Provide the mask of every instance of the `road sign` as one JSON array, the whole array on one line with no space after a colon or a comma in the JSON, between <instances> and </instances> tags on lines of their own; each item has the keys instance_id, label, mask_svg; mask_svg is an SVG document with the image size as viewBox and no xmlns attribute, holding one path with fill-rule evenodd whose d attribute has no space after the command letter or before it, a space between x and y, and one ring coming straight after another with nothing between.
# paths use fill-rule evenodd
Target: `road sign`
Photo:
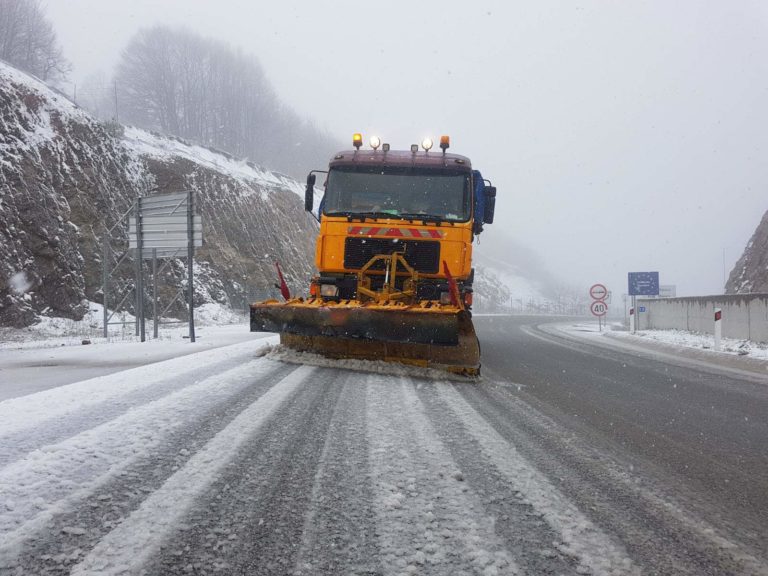
<instances>
[{"instance_id":1,"label":"road sign","mask_svg":"<svg viewBox=\"0 0 768 576\"><path fill-rule=\"evenodd\" d=\"M597 301L603 301L608 295L608 290L603 284L597 283L590 287L589 293L592 298Z\"/></svg>"},{"instance_id":2,"label":"road sign","mask_svg":"<svg viewBox=\"0 0 768 576\"><path fill-rule=\"evenodd\" d=\"M188 192L182 193L164 194L142 197L137 199L137 215L129 218L129 248L136 250L141 246L143 259L150 259L155 255L159 257L179 257L183 258L189 256L183 250L188 248L191 238L193 247L203 246L202 227L202 217L194 214L192 194ZM140 226L137 226L137 216L140 220Z\"/></svg>"},{"instance_id":3,"label":"road sign","mask_svg":"<svg viewBox=\"0 0 768 576\"><path fill-rule=\"evenodd\" d=\"M676 297L676 285L660 285L659 296L662 298L672 298Z\"/></svg>"},{"instance_id":4,"label":"road sign","mask_svg":"<svg viewBox=\"0 0 768 576\"><path fill-rule=\"evenodd\" d=\"M601 317L606 315L608 311L608 305L601 300L596 300L591 303L591 312L594 316Z\"/></svg>"},{"instance_id":5,"label":"road sign","mask_svg":"<svg viewBox=\"0 0 768 576\"><path fill-rule=\"evenodd\" d=\"M177 215L167 216L143 216L141 221L142 245L143 249L162 248L169 249L188 248L188 218L187 213ZM202 216L193 215L192 233L194 246L199 247L203 245L202 230ZM136 219L132 217L129 221L129 248L138 248L138 240L136 236Z\"/></svg>"},{"instance_id":6,"label":"road sign","mask_svg":"<svg viewBox=\"0 0 768 576\"><path fill-rule=\"evenodd\" d=\"M188 191L178 193L153 195L137 198L134 207L134 216L129 221L129 246L136 254L136 299L137 321L142 343L145 339L143 303L144 299L144 267L142 261L146 259L153 259L153 284L156 280L156 258L187 258L187 297L189 316L189 342L195 342L194 316L194 269L193 260L196 247L202 246L202 218L195 214L194 192ZM155 313L155 327L157 324L157 317Z\"/></svg>"},{"instance_id":7,"label":"road sign","mask_svg":"<svg viewBox=\"0 0 768 576\"><path fill-rule=\"evenodd\" d=\"M659 272L632 272L628 274L628 293L632 296L655 296L659 295Z\"/></svg>"},{"instance_id":8,"label":"road sign","mask_svg":"<svg viewBox=\"0 0 768 576\"><path fill-rule=\"evenodd\" d=\"M640 306L639 305L638 310L641 313L645 313L646 311L646 307L644 306Z\"/></svg>"}]
</instances>

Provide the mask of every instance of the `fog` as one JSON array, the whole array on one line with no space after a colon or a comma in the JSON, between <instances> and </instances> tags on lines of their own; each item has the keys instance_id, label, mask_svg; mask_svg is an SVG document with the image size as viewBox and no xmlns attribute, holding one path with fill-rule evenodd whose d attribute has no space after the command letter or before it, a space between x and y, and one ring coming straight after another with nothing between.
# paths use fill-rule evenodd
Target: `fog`
<instances>
[{"instance_id":1,"label":"fog","mask_svg":"<svg viewBox=\"0 0 768 576\"><path fill-rule=\"evenodd\" d=\"M374 3L346 2L257 3L231 0L212 2L185 0L71 0L49 3L48 12L74 69L71 78L76 82L100 70L110 76L122 49L138 28L159 23L183 27L226 42L258 57L280 97L300 115L314 120L348 148L354 131L378 135L398 149L429 136L451 135L452 152L464 154L498 187L497 219L480 244L503 244L508 237L535 250L552 273L579 287L601 280L617 294L625 292L627 271L659 270L662 284L677 284L679 295L722 293L724 279L768 206L768 111L768 5L762 2L620 2L538 3L433 1Z\"/></svg>"}]
</instances>

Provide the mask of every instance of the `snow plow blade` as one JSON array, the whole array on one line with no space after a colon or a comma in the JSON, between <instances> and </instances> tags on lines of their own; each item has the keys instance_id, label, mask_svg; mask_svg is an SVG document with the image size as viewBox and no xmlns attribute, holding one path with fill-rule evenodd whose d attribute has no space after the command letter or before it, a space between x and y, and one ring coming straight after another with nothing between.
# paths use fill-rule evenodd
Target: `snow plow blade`
<instances>
[{"instance_id":1,"label":"snow plow blade","mask_svg":"<svg viewBox=\"0 0 768 576\"><path fill-rule=\"evenodd\" d=\"M283 345L296 350L310 352L333 358L345 359L380 360L440 369L456 374L479 375L479 347L469 313L454 306L420 304L412 306L396 303L361 303L356 301L326 302L314 299L307 300L295 299L287 302L267 301L251 305L251 331L279 332Z\"/></svg>"}]
</instances>

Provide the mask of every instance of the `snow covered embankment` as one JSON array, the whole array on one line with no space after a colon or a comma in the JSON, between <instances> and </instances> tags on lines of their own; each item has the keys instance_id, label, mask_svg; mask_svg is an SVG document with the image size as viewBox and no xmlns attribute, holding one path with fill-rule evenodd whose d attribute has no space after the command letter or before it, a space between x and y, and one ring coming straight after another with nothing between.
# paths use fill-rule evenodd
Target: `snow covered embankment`
<instances>
[{"instance_id":1,"label":"snow covered embankment","mask_svg":"<svg viewBox=\"0 0 768 576\"><path fill-rule=\"evenodd\" d=\"M141 194L195 190L198 209L203 215L205 246L199 250L196 262L199 272L195 287L195 304L217 303L240 308L247 301L246 288L256 293L269 291L273 283L275 259L279 261L291 286L302 286L311 273L316 221L302 210L301 186L290 178L235 159L226 154L132 128L102 124L44 84L0 62L0 296L0 325L21 327L33 324L42 316L81 320L87 309L87 300L101 302L101 246L104 227L111 228ZM163 272L162 289L169 300L185 280L185 261L179 260ZM127 232L125 221L113 230L113 267L125 246ZM119 269L113 283L120 288L130 285L133 268L130 264ZM182 316L184 306L178 304L169 312Z\"/></svg>"}]
</instances>

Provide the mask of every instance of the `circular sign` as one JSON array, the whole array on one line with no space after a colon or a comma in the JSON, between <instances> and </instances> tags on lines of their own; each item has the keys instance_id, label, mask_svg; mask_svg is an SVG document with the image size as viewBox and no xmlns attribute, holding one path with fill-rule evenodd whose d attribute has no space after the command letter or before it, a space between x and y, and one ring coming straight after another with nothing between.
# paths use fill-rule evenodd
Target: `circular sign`
<instances>
[{"instance_id":1,"label":"circular sign","mask_svg":"<svg viewBox=\"0 0 768 576\"><path fill-rule=\"evenodd\" d=\"M591 307L591 312L594 316L598 316L598 317L606 315L608 310L608 305L601 300L597 300L592 302Z\"/></svg>"},{"instance_id":2,"label":"circular sign","mask_svg":"<svg viewBox=\"0 0 768 576\"><path fill-rule=\"evenodd\" d=\"M591 297L595 300L600 301L604 300L608 296L608 291L606 287L602 284L597 283L590 287L589 293Z\"/></svg>"}]
</instances>

